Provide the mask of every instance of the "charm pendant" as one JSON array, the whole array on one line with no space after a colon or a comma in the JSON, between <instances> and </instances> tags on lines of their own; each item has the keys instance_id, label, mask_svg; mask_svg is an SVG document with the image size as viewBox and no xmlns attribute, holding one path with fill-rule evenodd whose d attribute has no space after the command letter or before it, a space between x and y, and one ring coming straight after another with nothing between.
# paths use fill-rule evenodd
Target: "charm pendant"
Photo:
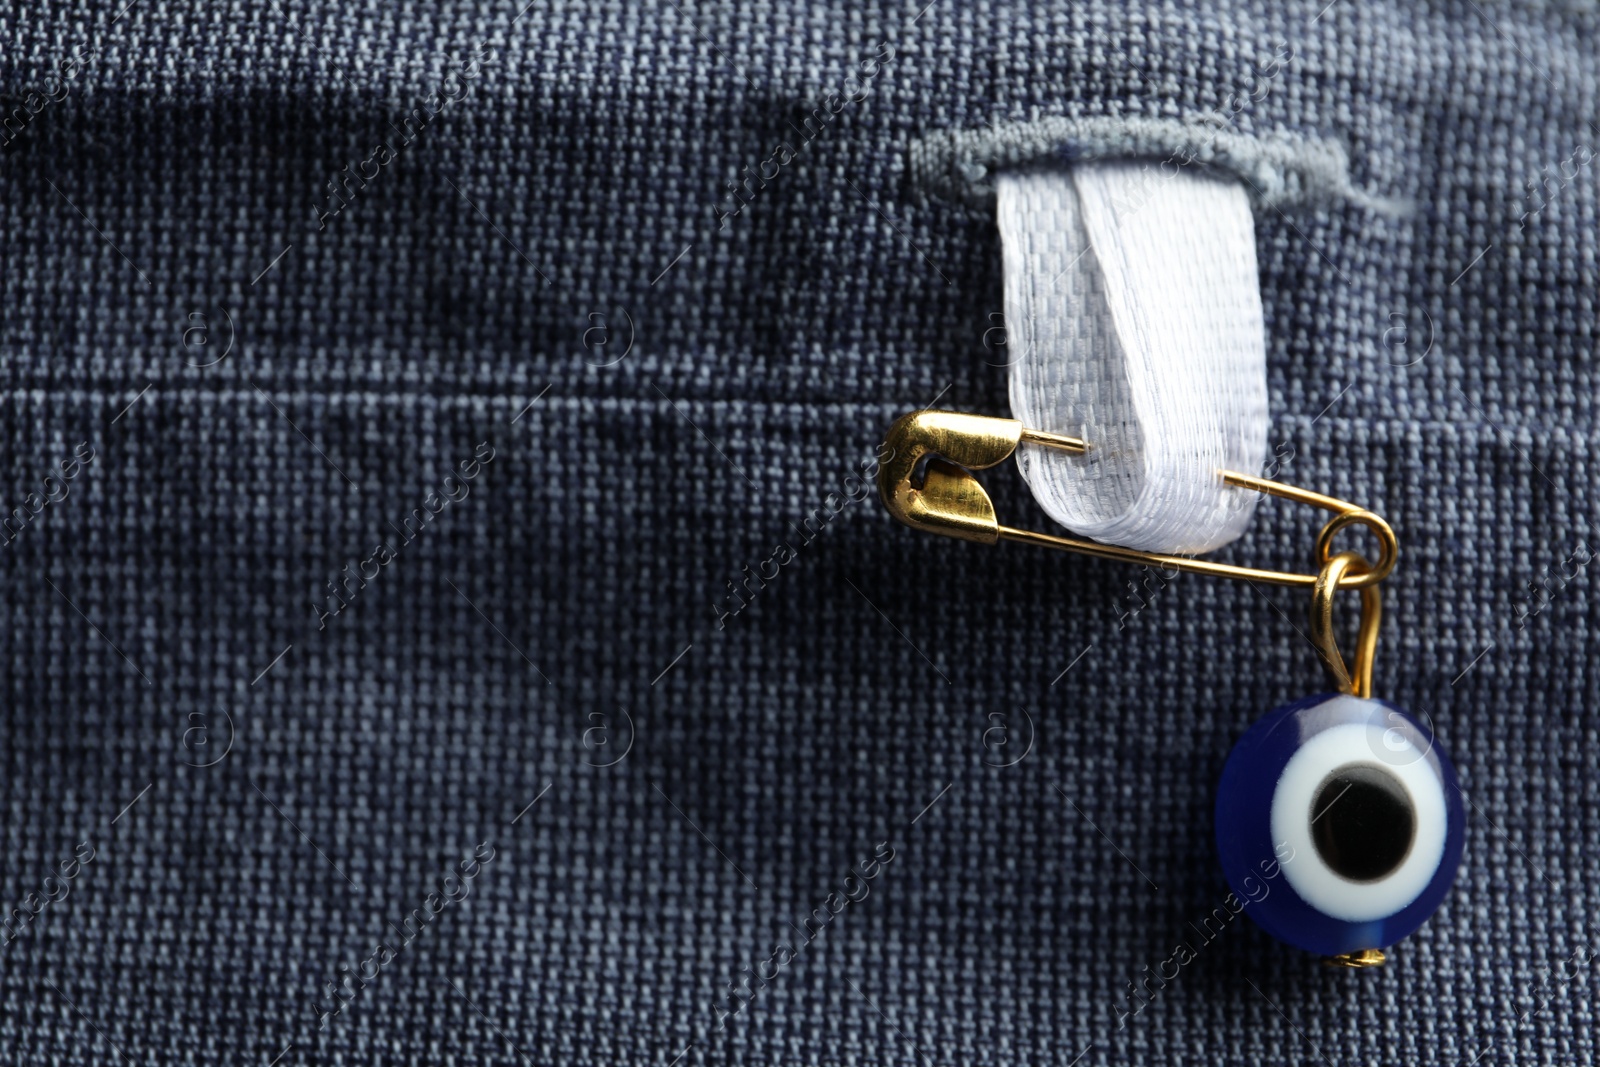
<instances>
[{"instance_id":1,"label":"charm pendant","mask_svg":"<svg viewBox=\"0 0 1600 1067\"><path fill-rule=\"evenodd\" d=\"M1332 634L1332 599L1342 576L1368 568L1361 556L1347 551L1326 562L1313 592L1312 637L1342 692L1312 696L1274 710L1248 730L1231 751L1218 786L1215 827L1223 874L1253 920L1273 936L1347 967L1383 963L1382 948L1413 933L1438 907L1454 881L1463 848L1461 796L1454 769L1428 729L1395 705L1371 698L1371 676L1382 606L1375 585L1362 589L1362 616L1355 666L1347 669ZM1282 886L1269 886L1263 878L1282 873Z\"/></svg>"}]
</instances>

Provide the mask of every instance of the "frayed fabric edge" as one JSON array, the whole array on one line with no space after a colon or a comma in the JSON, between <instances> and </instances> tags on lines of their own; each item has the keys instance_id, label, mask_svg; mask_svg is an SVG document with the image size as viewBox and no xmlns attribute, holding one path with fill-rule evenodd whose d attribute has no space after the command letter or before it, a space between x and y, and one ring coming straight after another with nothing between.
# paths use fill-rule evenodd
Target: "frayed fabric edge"
<instances>
[{"instance_id":1,"label":"frayed fabric edge","mask_svg":"<svg viewBox=\"0 0 1600 1067\"><path fill-rule=\"evenodd\" d=\"M1346 202L1386 215L1402 215L1413 209L1410 201L1373 195L1354 186L1349 179L1347 153L1338 142L1282 132L1251 136L1210 124L1171 119L1092 117L1047 119L972 130L941 131L912 142L908 154L908 175L915 187L952 198L990 205L994 196L994 174L1003 170L1104 159L1148 159L1173 174L1184 166L1197 165L1226 172L1242 181L1254 202L1267 207Z\"/></svg>"}]
</instances>

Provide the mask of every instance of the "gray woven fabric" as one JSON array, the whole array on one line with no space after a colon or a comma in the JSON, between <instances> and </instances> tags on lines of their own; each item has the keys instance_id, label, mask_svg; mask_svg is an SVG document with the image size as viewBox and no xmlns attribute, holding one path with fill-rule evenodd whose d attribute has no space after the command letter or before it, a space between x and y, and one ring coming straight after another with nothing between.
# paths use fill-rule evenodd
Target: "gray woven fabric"
<instances>
[{"instance_id":1,"label":"gray woven fabric","mask_svg":"<svg viewBox=\"0 0 1600 1067\"><path fill-rule=\"evenodd\" d=\"M26 509L0 551L5 594L4 909L39 907L0 948L0 1052L12 1063L403 1064L1591 1062L1600 877L1592 578L1597 195L1595 5L1204 4L360 4L47 1L4 9L3 512ZM1472 819L1457 891L1379 972L1334 972L1237 921L1125 1026L1127 994L1226 893L1211 846L1212 784L1233 741L1261 713L1325 685L1294 593L1184 576L1162 587L1126 567L1017 547L980 548L896 527L859 482L891 417L924 404L1003 413L998 244L984 170L1168 145L1174 124L1224 133L1208 166L1264 179L1257 216L1277 476L1369 504L1401 533L1377 691L1431 719L1460 769ZM1320 518L1273 503L1226 558L1301 567ZM1038 519L1013 470L988 477L1002 515ZM842 910L800 953L776 952L833 893ZM727 995L745 967L777 974L750 1003ZM1134 120L1115 144L1089 119ZM1023 131L1001 157L982 131Z\"/></svg>"}]
</instances>

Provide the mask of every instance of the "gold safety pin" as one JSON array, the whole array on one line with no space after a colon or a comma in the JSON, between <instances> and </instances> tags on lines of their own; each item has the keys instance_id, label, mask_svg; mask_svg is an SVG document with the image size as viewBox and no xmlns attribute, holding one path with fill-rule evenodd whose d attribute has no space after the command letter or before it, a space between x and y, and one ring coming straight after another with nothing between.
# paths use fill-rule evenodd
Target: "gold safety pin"
<instances>
[{"instance_id":1,"label":"gold safety pin","mask_svg":"<svg viewBox=\"0 0 1600 1067\"><path fill-rule=\"evenodd\" d=\"M1374 589L1394 568L1399 547L1393 530L1382 517L1344 501L1285 484L1225 470L1218 472L1226 484L1311 505L1334 513L1316 539L1317 573L1295 573L1238 566L1187 557L1147 552L1000 525L990 498L971 471L992 468L1011 456L1022 441L1081 455L1091 447L1083 440L1025 428L1019 420L946 411L920 410L898 418L884 440L891 457L881 465L878 479L881 498L893 516L912 528L985 544L1006 540L1082 553L1093 556L1187 572L1311 588L1321 581L1330 589ZM1351 524L1365 525L1377 538L1381 549L1375 566L1351 559L1326 578L1334 535ZM913 477L925 461L922 484L913 485ZM1370 653L1365 672L1370 680Z\"/></svg>"}]
</instances>

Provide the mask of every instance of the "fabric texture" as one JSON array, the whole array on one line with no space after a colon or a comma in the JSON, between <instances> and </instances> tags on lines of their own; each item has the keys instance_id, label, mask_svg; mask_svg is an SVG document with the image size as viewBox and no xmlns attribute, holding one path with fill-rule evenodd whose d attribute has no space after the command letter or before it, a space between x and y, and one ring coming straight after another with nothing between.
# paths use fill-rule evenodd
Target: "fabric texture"
<instances>
[{"instance_id":1,"label":"fabric texture","mask_svg":"<svg viewBox=\"0 0 1600 1067\"><path fill-rule=\"evenodd\" d=\"M0 1031L6 1063L479 1064L1585 1063L1594 1060L1600 864L1594 568L1596 8L1591 3L908 4L43 2L4 9L3 291L5 715ZM1436 916L1374 972L1331 971L1236 918L1172 978L1150 979L1226 896L1210 829L1214 783L1233 741L1267 709L1327 687L1305 631L1306 597L1024 548L944 541L894 525L865 486L890 419L924 405L1003 414L1001 253L992 203L927 181L928 139L1038 126L1029 151L1097 153L1074 122L1141 118L1224 133L1240 174L1252 143L1336 144L1347 172L1279 167L1296 196L1256 198L1274 476L1372 506L1400 532L1375 691L1430 722L1460 770L1470 820L1460 881ZM1222 559L1303 568L1322 517L1273 501ZM1045 523L1009 465L983 477L1008 521ZM1412 207L1380 211L1341 188Z\"/></svg>"}]
</instances>

